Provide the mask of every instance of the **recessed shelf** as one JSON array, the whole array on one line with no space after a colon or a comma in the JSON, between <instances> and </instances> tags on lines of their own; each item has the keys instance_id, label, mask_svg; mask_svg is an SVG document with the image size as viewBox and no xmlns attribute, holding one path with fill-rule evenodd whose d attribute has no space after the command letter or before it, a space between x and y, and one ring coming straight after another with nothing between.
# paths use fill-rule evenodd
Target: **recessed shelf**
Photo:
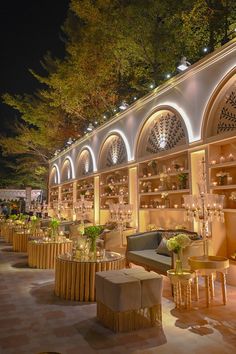
<instances>
[{"instance_id":1,"label":"recessed shelf","mask_svg":"<svg viewBox=\"0 0 236 354\"><path fill-rule=\"evenodd\" d=\"M232 184L234 185L230 185L214 186L210 186L210 189L215 190L223 190L236 189L236 184Z\"/></svg>"},{"instance_id":2,"label":"recessed shelf","mask_svg":"<svg viewBox=\"0 0 236 354\"><path fill-rule=\"evenodd\" d=\"M162 193L166 193L167 191L168 195L171 194L176 194L189 193L190 191L190 189L183 189L181 190L166 190L155 192L148 192L140 193L140 196L158 195L161 195Z\"/></svg>"},{"instance_id":3,"label":"recessed shelf","mask_svg":"<svg viewBox=\"0 0 236 354\"><path fill-rule=\"evenodd\" d=\"M179 211L183 212L186 210L183 208L166 208L168 207L162 208L144 208L140 207L139 210L140 211L146 211L144 210L153 211L167 211L165 210L170 211Z\"/></svg>"},{"instance_id":4,"label":"recessed shelf","mask_svg":"<svg viewBox=\"0 0 236 354\"><path fill-rule=\"evenodd\" d=\"M157 174L159 175L153 175L144 177L140 177L139 180L142 181L157 179L160 179L161 178L161 174ZM168 177L174 176L178 176L180 174L187 173L185 174L189 173L189 170L185 170L177 172L165 173L167 176Z\"/></svg>"},{"instance_id":5,"label":"recessed shelf","mask_svg":"<svg viewBox=\"0 0 236 354\"><path fill-rule=\"evenodd\" d=\"M223 163L212 164L208 164L208 167L212 169L215 169L227 167L234 167L236 166L236 162L235 160L233 161L227 161Z\"/></svg>"}]
</instances>

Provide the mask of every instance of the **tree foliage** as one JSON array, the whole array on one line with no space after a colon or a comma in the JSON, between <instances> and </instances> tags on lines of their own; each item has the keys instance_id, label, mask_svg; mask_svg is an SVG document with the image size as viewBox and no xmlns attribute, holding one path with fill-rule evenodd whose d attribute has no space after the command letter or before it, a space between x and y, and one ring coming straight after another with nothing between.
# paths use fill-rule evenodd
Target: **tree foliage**
<instances>
[{"instance_id":1,"label":"tree foliage","mask_svg":"<svg viewBox=\"0 0 236 354\"><path fill-rule=\"evenodd\" d=\"M30 176L31 183L42 183L47 161L54 151L70 137L79 138L89 122L102 122L105 118L114 114L114 108L123 101L131 102L134 96L140 97L150 90L150 84L159 85L165 77L166 73L175 73L176 65L183 54L192 62L198 59L204 46L208 46L212 49L224 43L233 33L236 21L236 6L234 0L145 0L71 0L67 18L63 26L65 38L65 58L60 60L46 54L41 64L47 73L43 76L30 70L39 83L39 90L31 95L4 95L2 100L20 114L20 118L14 129L14 134L10 137L2 137L2 146L4 154L15 156L17 163L17 173L21 176ZM40 173L36 173L41 166Z\"/></svg>"}]
</instances>

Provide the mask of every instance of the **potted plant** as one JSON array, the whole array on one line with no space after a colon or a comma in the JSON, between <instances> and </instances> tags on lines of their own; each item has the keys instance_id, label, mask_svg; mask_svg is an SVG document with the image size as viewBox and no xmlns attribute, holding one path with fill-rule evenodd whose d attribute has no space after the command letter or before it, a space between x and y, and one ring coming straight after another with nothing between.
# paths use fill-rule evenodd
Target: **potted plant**
<instances>
[{"instance_id":1,"label":"potted plant","mask_svg":"<svg viewBox=\"0 0 236 354\"><path fill-rule=\"evenodd\" d=\"M90 241L90 250L93 255L95 255L96 249L96 241L98 237L101 233L103 229L103 227L101 226L90 226L85 228L84 233L89 239Z\"/></svg>"},{"instance_id":2,"label":"potted plant","mask_svg":"<svg viewBox=\"0 0 236 354\"><path fill-rule=\"evenodd\" d=\"M181 173L177 175L177 176L179 183L179 188L182 189L186 189L187 185L187 177L188 177L187 173Z\"/></svg>"}]
</instances>

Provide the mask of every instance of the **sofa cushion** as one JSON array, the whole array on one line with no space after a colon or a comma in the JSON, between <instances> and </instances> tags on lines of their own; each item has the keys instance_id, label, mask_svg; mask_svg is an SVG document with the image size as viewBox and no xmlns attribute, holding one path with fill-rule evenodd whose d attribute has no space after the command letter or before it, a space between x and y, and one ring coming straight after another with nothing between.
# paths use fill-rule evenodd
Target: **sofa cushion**
<instances>
[{"instance_id":1,"label":"sofa cushion","mask_svg":"<svg viewBox=\"0 0 236 354\"><path fill-rule=\"evenodd\" d=\"M147 232L135 234L132 235L127 237L127 250L135 250L153 249L155 250L158 246L162 239L161 232L155 231L150 231L152 232Z\"/></svg>"},{"instance_id":2,"label":"sofa cushion","mask_svg":"<svg viewBox=\"0 0 236 354\"><path fill-rule=\"evenodd\" d=\"M159 273L164 274L166 274L167 270L171 269L172 261L172 257L161 255L156 253L155 249L146 249L148 250L136 251L131 251L127 252L127 258L129 262L142 265L150 268L151 269L155 270Z\"/></svg>"},{"instance_id":3,"label":"sofa cushion","mask_svg":"<svg viewBox=\"0 0 236 354\"><path fill-rule=\"evenodd\" d=\"M162 238L162 239L156 250L156 253L160 255L163 255L171 257L172 253L168 248L167 245L167 240L166 238Z\"/></svg>"}]
</instances>

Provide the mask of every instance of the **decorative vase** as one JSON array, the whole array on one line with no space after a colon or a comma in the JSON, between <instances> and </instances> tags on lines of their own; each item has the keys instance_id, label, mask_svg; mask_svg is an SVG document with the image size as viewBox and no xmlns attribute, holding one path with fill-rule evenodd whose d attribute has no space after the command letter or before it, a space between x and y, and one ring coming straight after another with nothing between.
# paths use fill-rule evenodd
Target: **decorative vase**
<instances>
[{"instance_id":1,"label":"decorative vase","mask_svg":"<svg viewBox=\"0 0 236 354\"><path fill-rule=\"evenodd\" d=\"M182 265L182 261L181 261L179 252L178 251L177 256L175 267L175 273L178 274L182 274L183 272Z\"/></svg>"},{"instance_id":2,"label":"decorative vase","mask_svg":"<svg viewBox=\"0 0 236 354\"><path fill-rule=\"evenodd\" d=\"M96 256L96 238L90 238L90 253L91 257L95 258Z\"/></svg>"}]
</instances>

